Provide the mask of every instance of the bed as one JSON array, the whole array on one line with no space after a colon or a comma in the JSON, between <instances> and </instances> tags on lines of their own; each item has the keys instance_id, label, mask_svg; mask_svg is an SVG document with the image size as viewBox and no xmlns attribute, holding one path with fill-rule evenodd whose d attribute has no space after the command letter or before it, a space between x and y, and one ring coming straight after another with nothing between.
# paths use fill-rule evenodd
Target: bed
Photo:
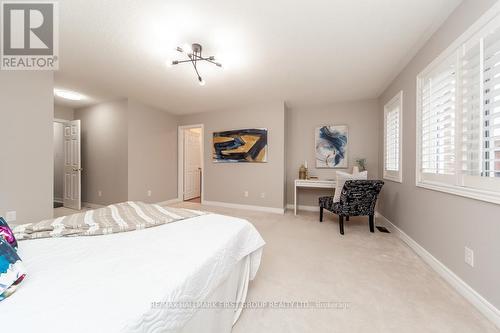
<instances>
[{"instance_id":1,"label":"bed","mask_svg":"<svg viewBox=\"0 0 500 333\"><path fill-rule=\"evenodd\" d=\"M0 315L3 332L50 332L54 333L121 332L230 332L241 311L232 307L230 302L244 302L249 282L254 279L259 267L264 241L253 225L242 219L214 214L206 214L141 230L99 236L46 238L21 241L18 252L28 271L27 277L15 294L0 303ZM225 302L213 308L214 302Z\"/></svg>"}]
</instances>

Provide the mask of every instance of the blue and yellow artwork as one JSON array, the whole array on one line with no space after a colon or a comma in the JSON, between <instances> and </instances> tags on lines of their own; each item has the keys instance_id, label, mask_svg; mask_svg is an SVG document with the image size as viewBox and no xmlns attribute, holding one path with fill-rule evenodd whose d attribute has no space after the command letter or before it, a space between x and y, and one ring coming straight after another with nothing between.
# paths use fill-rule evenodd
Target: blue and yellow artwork
<instances>
[{"instance_id":1,"label":"blue and yellow artwork","mask_svg":"<svg viewBox=\"0 0 500 333\"><path fill-rule=\"evenodd\" d=\"M267 150L268 144L267 140L268 130L261 128L255 129L247 129L233 130L213 133L213 161L219 163L257 162L267 162Z\"/></svg>"},{"instance_id":2,"label":"blue and yellow artwork","mask_svg":"<svg viewBox=\"0 0 500 333\"><path fill-rule=\"evenodd\" d=\"M315 143L316 155L316 168L347 168L348 166L347 152L348 144L348 127L343 125L341 126L324 126L316 128L316 139Z\"/></svg>"}]
</instances>

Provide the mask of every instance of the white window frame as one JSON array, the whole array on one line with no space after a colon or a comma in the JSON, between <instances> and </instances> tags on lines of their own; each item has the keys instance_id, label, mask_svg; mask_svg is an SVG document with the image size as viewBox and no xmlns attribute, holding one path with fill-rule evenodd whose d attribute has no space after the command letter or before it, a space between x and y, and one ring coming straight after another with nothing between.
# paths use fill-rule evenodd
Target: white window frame
<instances>
[{"instance_id":1,"label":"white window frame","mask_svg":"<svg viewBox=\"0 0 500 333\"><path fill-rule=\"evenodd\" d=\"M403 170L403 157L403 152L403 91L399 91L390 101L385 104L384 109L384 140L383 153L384 151L383 159L384 157L383 166L383 178L392 181L402 183ZM399 115L399 143L398 148L399 152L398 157L399 155L398 169L397 171L387 170L386 165L386 159L387 153L386 149L387 145L387 115L393 108L396 103L398 105Z\"/></svg>"},{"instance_id":2,"label":"white window frame","mask_svg":"<svg viewBox=\"0 0 500 333\"><path fill-rule=\"evenodd\" d=\"M422 109L420 104L421 100L421 94L422 78L424 77L448 58L454 54L458 56L459 49L465 43L478 34L489 29L490 22L500 14L500 3L499 1L486 12L468 29L445 50L420 73L417 75L416 84L416 166L416 186L427 189L434 190L496 204L500 204L500 193L496 191L492 191L476 188L460 186L459 174L458 172L461 168L457 166L457 175L448 177L454 177L457 179L452 184L442 181L437 176L435 180L431 179L423 180L421 170L421 137L420 133L421 123L420 124ZM496 186L497 179L491 178L495 181L491 181L490 187ZM460 147L460 143L456 141L456 148ZM460 158L456 158L456 162L459 163Z\"/></svg>"}]
</instances>

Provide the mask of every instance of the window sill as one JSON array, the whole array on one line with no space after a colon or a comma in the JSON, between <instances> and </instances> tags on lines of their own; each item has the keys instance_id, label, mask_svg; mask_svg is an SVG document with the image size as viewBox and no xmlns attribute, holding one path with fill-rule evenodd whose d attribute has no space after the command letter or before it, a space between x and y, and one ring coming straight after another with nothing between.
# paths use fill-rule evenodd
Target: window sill
<instances>
[{"instance_id":1,"label":"window sill","mask_svg":"<svg viewBox=\"0 0 500 333\"><path fill-rule=\"evenodd\" d=\"M388 174L384 174L383 177L384 180L387 180L399 183L402 183L402 177L387 175Z\"/></svg>"},{"instance_id":2,"label":"window sill","mask_svg":"<svg viewBox=\"0 0 500 333\"><path fill-rule=\"evenodd\" d=\"M442 183L425 181L417 181L416 186L427 189L446 193L464 197L477 200L496 204L500 204L500 193L469 188L444 184Z\"/></svg>"}]
</instances>

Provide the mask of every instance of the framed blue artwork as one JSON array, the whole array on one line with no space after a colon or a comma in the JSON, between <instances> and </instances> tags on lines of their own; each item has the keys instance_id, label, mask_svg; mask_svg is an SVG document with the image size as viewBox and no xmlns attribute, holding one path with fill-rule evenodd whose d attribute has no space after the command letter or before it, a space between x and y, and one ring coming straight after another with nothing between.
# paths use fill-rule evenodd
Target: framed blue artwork
<instances>
[{"instance_id":1,"label":"framed blue artwork","mask_svg":"<svg viewBox=\"0 0 500 333\"><path fill-rule=\"evenodd\" d=\"M315 137L316 168L348 168L348 155L347 157L349 139L348 136L348 127L345 125L335 126L323 126L316 128Z\"/></svg>"}]
</instances>

